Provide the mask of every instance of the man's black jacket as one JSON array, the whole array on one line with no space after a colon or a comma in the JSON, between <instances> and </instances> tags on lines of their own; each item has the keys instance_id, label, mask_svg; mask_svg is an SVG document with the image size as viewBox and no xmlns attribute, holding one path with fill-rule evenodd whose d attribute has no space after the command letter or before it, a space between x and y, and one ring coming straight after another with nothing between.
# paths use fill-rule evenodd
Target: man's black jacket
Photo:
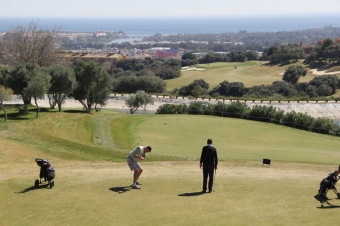
<instances>
[{"instance_id":1,"label":"man's black jacket","mask_svg":"<svg viewBox=\"0 0 340 226\"><path fill-rule=\"evenodd\" d=\"M216 168L218 164L218 161L216 148L211 145L208 145L203 147L200 160L200 163L203 163L203 165L214 165Z\"/></svg>"}]
</instances>

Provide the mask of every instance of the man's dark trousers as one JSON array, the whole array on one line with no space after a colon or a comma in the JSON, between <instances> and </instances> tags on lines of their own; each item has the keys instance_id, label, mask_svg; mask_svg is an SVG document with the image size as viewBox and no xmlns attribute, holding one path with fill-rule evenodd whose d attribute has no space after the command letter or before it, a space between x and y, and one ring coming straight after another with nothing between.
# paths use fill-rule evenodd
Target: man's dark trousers
<instances>
[{"instance_id":1,"label":"man's dark trousers","mask_svg":"<svg viewBox=\"0 0 340 226\"><path fill-rule=\"evenodd\" d=\"M215 169L214 165L203 165L203 191L206 191L207 189L207 180L209 175L209 185L208 187L210 193L212 190L213 183L214 171L214 167Z\"/></svg>"}]
</instances>

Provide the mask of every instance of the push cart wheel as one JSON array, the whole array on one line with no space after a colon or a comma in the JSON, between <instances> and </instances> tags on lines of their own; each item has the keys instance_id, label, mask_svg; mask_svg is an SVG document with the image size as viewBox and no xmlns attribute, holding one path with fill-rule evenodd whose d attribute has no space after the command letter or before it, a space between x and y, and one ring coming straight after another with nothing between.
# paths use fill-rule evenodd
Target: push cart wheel
<instances>
[{"instance_id":1,"label":"push cart wheel","mask_svg":"<svg viewBox=\"0 0 340 226\"><path fill-rule=\"evenodd\" d=\"M337 198L340 199L340 193L338 191L337 196Z\"/></svg>"},{"instance_id":2,"label":"push cart wheel","mask_svg":"<svg viewBox=\"0 0 340 226\"><path fill-rule=\"evenodd\" d=\"M37 180L39 179L35 180L35 182L34 186L37 187L39 186L39 180Z\"/></svg>"}]
</instances>

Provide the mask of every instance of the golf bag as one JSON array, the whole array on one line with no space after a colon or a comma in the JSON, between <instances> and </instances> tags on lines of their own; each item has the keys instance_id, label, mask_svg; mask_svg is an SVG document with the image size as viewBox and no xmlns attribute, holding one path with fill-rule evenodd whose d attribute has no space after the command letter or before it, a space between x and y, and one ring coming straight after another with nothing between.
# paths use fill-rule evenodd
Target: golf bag
<instances>
[{"instance_id":1,"label":"golf bag","mask_svg":"<svg viewBox=\"0 0 340 226\"><path fill-rule=\"evenodd\" d=\"M333 190L333 191L337 196L340 200L340 194L337 190L335 186L337 182L339 179L337 172L338 171L335 171L331 173L325 178L320 182L320 187L318 191L318 194L322 196L326 197L328 190Z\"/></svg>"},{"instance_id":2,"label":"golf bag","mask_svg":"<svg viewBox=\"0 0 340 226\"><path fill-rule=\"evenodd\" d=\"M44 182L47 182L51 189L54 185L54 180L53 180L55 177L55 171L51 166L51 165L48 160L44 159L37 158L35 160L37 164L40 168L40 171L39 176L40 180L37 179L35 182L35 187L37 187L42 183L42 179L44 179Z\"/></svg>"}]
</instances>

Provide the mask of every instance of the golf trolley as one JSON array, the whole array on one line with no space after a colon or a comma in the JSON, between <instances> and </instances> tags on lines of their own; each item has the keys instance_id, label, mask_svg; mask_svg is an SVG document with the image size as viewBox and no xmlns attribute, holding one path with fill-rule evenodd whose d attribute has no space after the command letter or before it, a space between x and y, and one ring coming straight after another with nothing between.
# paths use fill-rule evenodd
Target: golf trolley
<instances>
[{"instance_id":1,"label":"golf trolley","mask_svg":"<svg viewBox=\"0 0 340 226\"><path fill-rule=\"evenodd\" d=\"M39 176L40 180L38 179L36 179L34 185L35 187L39 187L39 184L42 184L42 179L44 179L43 183L44 182L47 182L47 188L49 185L51 189L54 185L55 171L51 166L51 165L48 160L44 159L37 158L35 160L37 164L40 168L40 172Z\"/></svg>"},{"instance_id":2,"label":"golf trolley","mask_svg":"<svg viewBox=\"0 0 340 226\"><path fill-rule=\"evenodd\" d=\"M340 179L338 175L338 171L335 171L331 173L325 178L320 182L320 187L318 191L318 194L323 197L326 198L327 198L327 194L328 190L332 190L337 196L338 199L340 199L340 194L337 190L335 186L338 180Z\"/></svg>"}]
</instances>

